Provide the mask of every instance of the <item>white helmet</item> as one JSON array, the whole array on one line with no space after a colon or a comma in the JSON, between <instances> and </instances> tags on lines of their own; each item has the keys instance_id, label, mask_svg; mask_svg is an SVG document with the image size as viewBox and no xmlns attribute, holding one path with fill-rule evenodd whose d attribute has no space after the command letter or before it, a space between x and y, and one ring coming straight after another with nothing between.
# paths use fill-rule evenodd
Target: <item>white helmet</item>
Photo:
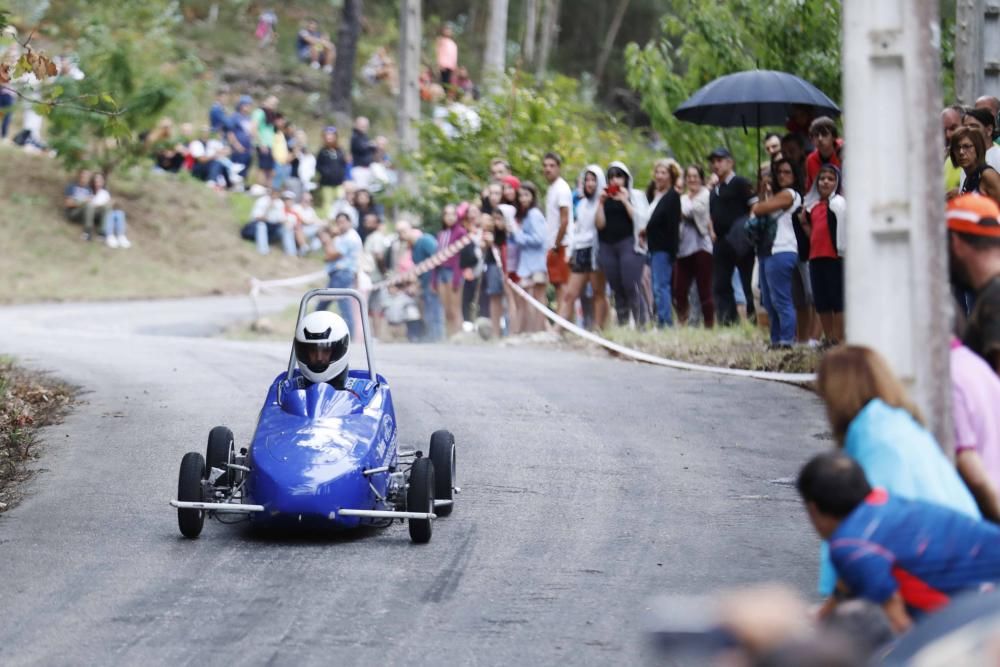
<instances>
[{"instance_id":1,"label":"white helmet","mask_svg":"<svg viewBox=\"0 0 1000 667\"><path fill-rule=\"evenodd\" d=\"M324 310L318 310L307 315L299 324L295 334L294 353L297 364L304 377L314 383L328 382L347 370L350 341L350 333L346 322L340 315Z\"/></svg>"}]
</instances>

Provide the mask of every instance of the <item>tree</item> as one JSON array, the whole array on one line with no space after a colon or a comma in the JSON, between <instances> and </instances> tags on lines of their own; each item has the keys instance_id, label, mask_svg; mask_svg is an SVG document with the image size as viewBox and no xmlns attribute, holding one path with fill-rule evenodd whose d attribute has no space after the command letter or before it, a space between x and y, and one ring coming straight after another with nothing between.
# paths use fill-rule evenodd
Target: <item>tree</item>
<instances>
[{"instance_id":1,"label":"tree","mask_svg":"<svg viewBox=\"0 0 1000 667\"><path fill-rule=\"evenodd\" d=\"M560 0L544 0L544 10L540 43L536 71L536 78L542 78L547 70L551 53L555 48L559 22Z\"/></svg>"},{"instance_id":2,"label":"tree","mask_svg":"<svg viewBox=\"0 0 1000 667\"><path fill-rule=\"evenodd\" d=\"M743 2L705 3L698 0L671 0L670 12L661 19L661 37L642 47L632 42L626 49L627 81L641 95L643 109L650 117L653 125L681 160L701 161L714 145L726 142L742 168L752 167L756 152L756 134L724 133L718 129L679 122L672 114L673 110L699 88L719 76L756 67L791 72L814 84L836 101L840 96L840 0L773 0L768 3Z\"/></svg>"},{"instance_id":3,"label":"tree","mask_svg":"<svg viewBox=\"0 0 1000 667\"><path fill-rule=\"evenodd\" d=\"M535 63L537 32L538 6L538 0L525 0L525 29L523 43L523 63L526 68L530 68Z\"/></svg>"},{"instance_id":4,"label":"tree","mask_svg":"<svg viewBox=\"0 0 1000 667\"><path fill-rule=\"evenodd\" d=\"M401 0L399 60L400 78L397 123L401 148L407 152L416 150L418 141L415 124L419 118L420 108L419 85L422 24L421 0Z\"/></svg>"},{"instance_id":5,"label":"tree","mask_svg":"<svg viewBox=\"0 0 1000 667\"><path fill-rule=\"evenodd\" d=\"M331 110L347 119L352 115L352 95L355 73L355 63L361 28L362 0L343 0L342 17L337 39L337 56L331 79L330 100Z\"/></svg>"},{"instance_id":6,"label":"tree","mask_svg":"<svg viewBox=\"0 0 1000 667\"><path fill-rule=\"evenodd\" d=\"M490 13L484 57L483 70L483 78L488 81L495 81L503 75L505 64L508 12L508 0L490 0Z\"/></svg>"},{"instance_id":7,"label":"tree","mask_svg":"<svg viewBox=\"0 0 1000 667\"><path fill-rule=\"evenodd\" d=\"M615 13L607 33L599 55L595 71L595 79L598 86L599 86L603 78L608 59L613 48L615 40L621 27L626 12L631 0L619 0Z\"/></svg>"}]
</instances>

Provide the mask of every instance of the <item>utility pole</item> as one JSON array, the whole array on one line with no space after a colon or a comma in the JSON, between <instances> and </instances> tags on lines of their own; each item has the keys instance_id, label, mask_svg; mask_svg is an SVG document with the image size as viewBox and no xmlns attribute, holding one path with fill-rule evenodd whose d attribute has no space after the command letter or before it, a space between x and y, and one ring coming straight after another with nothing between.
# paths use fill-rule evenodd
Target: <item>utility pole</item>
<instances>
[{"instance_id":1,"label":"utility pole","mask_svg":"<svg viewBox=\"0 0 1000 667\"><path fill-rule=\"evenodd\" d=\"M959 104L971 106L983 88L984 60L983 44L984 28L982 20L984 14L985 0L956 0L955 63L954 74L956 98Z\"/></svg>"},{"instance_id":2,"label":"utility pole","mask_svg":"<svg viewBox=\"0 0 1000 667\"><path fill-rule=\"evenodd\" d=\"M843 0L843 93L845 126L848 245L846 253L846 309L848 341L878 349L907 386L945 452L952 453L950 413L949 337L952 307L948 281L942 181L939 62L938 2Z\"/></svg>"},{"instance_id":3,"label":"utility pole","mask_svg":"<svg viewBox=\"0 0 1000 667\"><path fill-rule=\"evenodd\" d=\"M399 92L397 122L401 153L410 153L418 149L418 136L415 124L419 119L420 108L419 85L419 77L422 33L422 0L401 0L399 60Z\"/></svg>"}]
</instances>

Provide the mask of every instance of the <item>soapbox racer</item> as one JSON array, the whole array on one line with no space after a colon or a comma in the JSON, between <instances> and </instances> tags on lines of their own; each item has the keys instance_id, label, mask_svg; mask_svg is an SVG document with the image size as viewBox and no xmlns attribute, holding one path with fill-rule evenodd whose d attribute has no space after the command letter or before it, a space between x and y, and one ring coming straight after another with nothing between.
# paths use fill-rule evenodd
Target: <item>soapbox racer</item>
<instances>
[{"instance_id":1,"label":"soapbox racer","mask_svg":"<svg viewBox=\"0 0 1000 667\"><path fill-rule=\"evenodd\" d=\"M295 341L287 369L270 386L249 447L236 449L232 432L224 426L214 427L209 434L206 455L191 451L183 456L180 468L177 498L169 503L177 509L180 532L187 538L199 537L206 517L232 524L234 516L245 515L255 525L298 524L334 528L389 525L396 519L407 521L411 540L423 544L431 539L433 520L451 513L456 492L454 436L446 430L433 433L427 453L415 449L401 450L397 448L397 425L388 381L375 370L369 323L364 301L357 291L346 289L318 289L307 292L300 302ZM308 314L309 302L318 297L352 299L361 305L361 317L368 370L347 369L350 333L340 316L320 310ZM310 381L316 377L298 356L305 356L306 344L318 340L344 357L336 378L329 381ZM320 332L309 332L308 321L323 323ZM330 332L339 326L343 334Z\"/></svg>"}]
</instances>

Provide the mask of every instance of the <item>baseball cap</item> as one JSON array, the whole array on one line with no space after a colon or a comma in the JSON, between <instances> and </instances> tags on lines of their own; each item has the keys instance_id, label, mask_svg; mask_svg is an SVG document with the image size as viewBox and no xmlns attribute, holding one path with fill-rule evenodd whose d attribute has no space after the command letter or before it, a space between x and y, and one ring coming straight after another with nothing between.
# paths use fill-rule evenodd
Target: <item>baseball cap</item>
<instances>
[{"instance_id":1,"label":"baseball cap","mask_svg":"<svg viewBox=\"0 0 1000 667\"><path fill-rule=\"evenodd\" d=\"M337 133L337 129L335 126L331 125L327 126L323 129L324 133Z\"/></svg>"},{"instance_id":2,"label":"baseball cap","mask_svg":"<svg viewBox=\"0 0 1000 667\"><path fill-rule=\"evenodd\" d=\"M295 192L290 190L285 190L287 191L283 191L281 197L284 199L296 199L297 197Z\"/></svg>"},{"instance_id":3,"label":"baseball cap","mask_svg":"<svg viewBox=\"0 0 1000 667\"><path fill-rule=\"evenodd\" d=\"M239 98L237 106L252 105L253 101L249 95L243 95Z\"/></svg>"},{"instance_id":4,"label":"baseball cap","mask_svg":"<svg viewBox=\"0 0 1000 667\"><path fill-rule=\"evenodd\" d=\"M731 158L732 156L730 152L727 148L719 146L708 155L709 160L717 158Z\"/></svg>"},{"instance_id":5,"label":"baseball cap","mask_svg":"<svg viewBox=\"0 0 1000 667\"><path fill-rule=\"evenodd\" d=\"M952 231L981 236L1000 237L1000 207L990 198L974 193L970 193L954 198L948 202L946 212L948 229Z\"/></svg>"}]
</instances>

